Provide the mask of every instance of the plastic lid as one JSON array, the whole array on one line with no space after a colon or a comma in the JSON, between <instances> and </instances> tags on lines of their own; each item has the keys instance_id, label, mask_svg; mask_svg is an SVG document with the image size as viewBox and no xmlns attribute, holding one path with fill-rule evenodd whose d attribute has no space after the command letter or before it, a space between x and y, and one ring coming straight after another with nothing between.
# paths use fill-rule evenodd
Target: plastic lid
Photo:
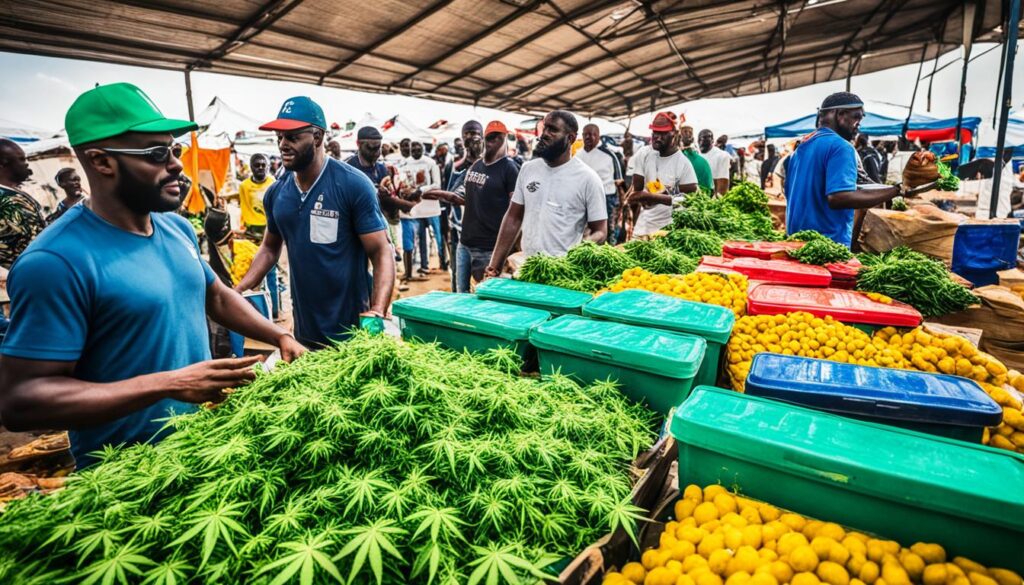
<instances>
[{"instance_id":1,"label":"plastic lid","mask_svg":"<svg viewBox=\"0 0 1024 585\"><path fill-rule=\"evenodd\" d=\"M727 241L723 243L723 257L727 258L732 257L750 257L762 259L783 259L787 258L787 252L798 249L804 246L805 242L793 241L795 242L759 242L737 241Z\"/></svg>"},{"instance_id":2,"label":"plastic lid","mask_svg":"<svg viewBox=\"0 0 1024 585\"><path fill-rule=\"evenodd\" d=\"M710 342L724 344L728 342L735 320L735 315L730 309L716 305L689 301L638 289L628 289L621 292L600 294L583 307L584 316L605 319L628 324L646 326L699 336Z\"/></svg>"},{"instance_id":3,"label":"plastic lid","mask_svg":"<svg viewBox=\"0 0 1024 585\"><path fill-rule=\"evenodd\" d=\"M788 286L773 284L761 284L752 288L748 294L747 313L753 315L772 315L798 311L805 311L819 317L830 316L842 322L884 326L905 327L917 327L922 321L922 316L918 311L909 305L895 301L890 304L873 301L864 294L848 290L832 288L812 288Z\"/></svg>"},{"instance_id":4,"label":"plastic lid","mask_svg":"<svg viewBox=\"0 0 1024 585\"><path fill-rule=\"evenodd\" d=\"M393 314L402 318L465 330L476 330L481 333L503 339L519 341L528 339L530 330L551 318L550 313L537 309L478 299L474 295L442 292L431 292L426 294L398 300L391 305Z\"/></svg>"},{"instance_id":5,"label":"plastic lid","mask_svg":"<svg viewBox=\"0 0 1024 585\"><path fill-rule=\"evenodd\" d=\"M824 266L831 273L833 280L855 280L860 270L864 266L857 258L853 258L844 262L829 263Z\"/></svg>"},{"instance_id":6,"label":"plastic lid","mask_svg":"<svg viewBox=\"0 0 1024 585\"><path fill-rule=\"evenodd\" d=\"M530 344L540 348L642 370L667 377L685 379L695 377L706 351L706 341L700 337L607 321L594 320L574 315L564 315L547 322L533 330L530 335Z\"/></svg>"},{"instance_id":7,"label":"plastic lid","mask_svg":"<svg viewBox=\"0 0 1024 585\"><path fill-rule=\"evenodd\" d=\"M705 256L701 262L701 267L736 272L744 274L751 280L773 283L812 287L828 287L831 282L831 275L828 270L820 266L804 264L787 260L767 260L756 258L739 258L729 259L721 257Z\"/></svg>"},{"instance_id":8,"label":"plastic lid","mask_svg":"<svg viewBox=\"0 0 1024 585\"><path fill-rule=\"evenodd\" d=\"M753 396L763 396L834 413L902 421L974 427L997 426L1002 419L1002 409L975 381L956 376L850 364L770 353L760 353L754 356L746 384L746 393Z\"/></svg>"},{"instance_id":9,"label":"plastic lid","mask_svg":"<svg viewBox=\"0 0 1024 585\"><path fill-rule=\"evenodd\" d=\"M575 291L559 287L520 281L504 278L490 278L477 285L475 292L479 298L510 302L540 307L549 307L569 311L577 310L592 299L592 295L584 292Z\"/></svg>"},{"instance_id":10,"label":"plastic lid","mask_svg":"<svg viewBox=\"0 0 1024 585\"><path fill-rule=\"evenodd\" d=\"M872 498L892 501L1024 531L1024 457L992 448L811 410L791 404L705 386L695 388L673 417L670 433L680 442L761 466L769 462L776 469L794 475L809 476L815 481L840 485L843 489Z\"/></svg>"}]
</instances>

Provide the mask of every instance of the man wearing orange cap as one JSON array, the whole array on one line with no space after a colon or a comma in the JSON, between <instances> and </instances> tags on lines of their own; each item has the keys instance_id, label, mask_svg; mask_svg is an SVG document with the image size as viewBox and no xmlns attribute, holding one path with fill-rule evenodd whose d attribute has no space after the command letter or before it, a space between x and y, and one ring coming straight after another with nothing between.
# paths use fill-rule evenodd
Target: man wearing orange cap
<instances>
[{"instance_id":1,"label":"man wearing orange cap","mask_svg":"<svg viewBox=\"0 0 1024 585\"><path fill-rule=\"evenodd\" d=\"M681 194L697 191L697 177L693 166L685 155L679 150L675 115L670 112L659 112L649 127L652 131L651 148L636 156L643 157L635 162L632 180L634 193L630 198L630 203L639 203L642 209L634 227L634 236L649 236L671 223L672 207L674 202L681 199Z\"/></svg>"}]
</instances>

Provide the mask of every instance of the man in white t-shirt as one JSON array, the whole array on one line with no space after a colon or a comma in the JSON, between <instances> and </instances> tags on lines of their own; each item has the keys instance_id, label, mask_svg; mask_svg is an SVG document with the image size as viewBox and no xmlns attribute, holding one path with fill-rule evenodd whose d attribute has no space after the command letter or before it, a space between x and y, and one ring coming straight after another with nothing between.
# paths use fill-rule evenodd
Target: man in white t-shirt
<instances>
[{"instance_id":1,"label":"man in white t-shirt","mask_svg":"<svg viewBox=\"0 0 1024 585\"><path fill-rule=\"evenodd\" d=\"M615 219L619 201L618 190L623 178L618 158L606 146L601 144L599 128L594 124L587 124L583 129L583 148L577 152L576 157L597 173L602 182L606 201L609 226L616 225ZM614 230L609 227L608 234L608 243L615 245Z\"/></svg>"},{"instance_id":2,"label":"man in white t-shirt","mask_svg":"<svg viewBox=\"0 0 1024 585\"><path fill-rule=\"evenodd\" d=\"M642 158L635 162L632 180L634 193L630 197L630 202L640 204L642 208L634 227L633 236L648 236L671 224L673 202L682 199L682 194L697 191L697 178L692 163L679 149L675 115L671 112L659 112L649 127L652 132L651 149L642 154ZM652 182L659 182L663 188L653 193L649 187Z\"/></svg>"},{"instance_id":3,"label":"man in white t-shirt","mask_svg":"<svg viewBox=\"0 0 1024 585\"><path fill-rule=\"evenodd\" d=\"M581 241L586 230L588 240L600 243L605 241L607 233L607 212L603 186L597 173L580 160L571 156L571 145L576 141L578 126L575 117L569 112L557 110L547 115L543 122L543 131L534 148L533 158L524 164L519 173L510 205L502 221L494 251L484 277L493 277L500 274L522 228L522 248L527 256L542 253L554 256L563 256L567 250Z\"/></svg>"},{"instance_id":4,"label":"man in white t-shirt","mask_svg":"<svg viewBox=\"0 0 1024 585\"><path fill-rule=\"evenodd\" d=\"M702 156L708 161L712 171L712 176L715 186L715 192L718 194L723 194L729 190L730 184L730 165L732 160L729 154L715 145L713 133L709 129L704 129L699 133L698 142Z\"/></svg>"},{"instance_id":5,"label":"man in white t-shirt","mask_svg":"<svg viewBox=\"0 0 1024 585\"><path fill-rule=\"evenodd\" d=\"M441 234L440 219L441 209L439 200L425 198L408 212L401 214L402 232L403 260L409 272L405 275L407 279L411 278L411 266L416 237L419 236L420 265L418 272L422 277L429 273L429 261L428 228L433 230L437 245L442 266L446 264L446 253ZM440 178L438 166L432 158L424 155L424 146L418 142L410 142L410 156L399 170L403 175L403 182L423 193L440 188Z\"/></svg>"}]
</instances>

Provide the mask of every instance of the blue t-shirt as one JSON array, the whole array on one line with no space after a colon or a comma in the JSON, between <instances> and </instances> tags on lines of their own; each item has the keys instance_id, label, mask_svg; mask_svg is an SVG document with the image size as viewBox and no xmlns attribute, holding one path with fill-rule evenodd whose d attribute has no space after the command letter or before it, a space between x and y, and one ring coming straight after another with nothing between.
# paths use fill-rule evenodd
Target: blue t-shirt
<instances>
[{"instance_id":1,"label":"blue t-shirt","mask_svg":"<svg viewBox=\"0 0 1024 585\"><path fill-rule=\"evenodd\" d=\"M215 281L214 273L200 257L194 230L186 219L172 213L152 214L152 236L135 235L113 226L82 205L76 205L40 234L13 265L8 281L11 304L11 324L0 351L5 356L36 360L76 362L73 377L90 382L109 383L142 375L178 369L211 358L205 313L207 288ZM146 408L107 424L70 430L71 450L81 468L95 461L86 455L107 445L151 440L164 424L158 420L172 412L181 413L195 410L195 405L166 398Z\"/></svg>"},{"instance_id":2,"label":"blue t-shirt","mask_svg":"<svg viewBox=\"0 0 1024 585\"><path fill-rule=\"evenodd\" d=\"M291 172L285 175L267 191L264 201L268 230L284 239L288 254L296 339L305 345L314 347L347 338L349 330L358 324L359 314L369 308L368 258L358 236L387 229L380 210L376 190L366 176L356 168L329 158L320 176L307 194L301 193Z\"/></svg>"},{"instance_id":3,"label":"blue t-shirt","mask_svg":"<svg viewBox=\"0 0 1024 585\"><path fill-rule=\"evenodd\" d=\"M357 153L344 162L365 174L374 185L380 185L383 179L390 176L384 163L378 160L373 163L368 167L362 165Z\"/></svg>"},{"instance_id":4,"label":"blue t-shirt","mask_svg":"<svg viewBox=\"0 0 1024 585\"><path fill-rule=\"evenodd\" d=\"M828 203L828 196L838 192L855 190L857 175L857 154L853 146L829 128L821 128L804 140L790 158L786 175L786 195L787 199L786 220L787 232L791 234L803 230L815 230L835 241L850 248L854 215L853 209L832 209Z\"/></svg>"}]
</instances>

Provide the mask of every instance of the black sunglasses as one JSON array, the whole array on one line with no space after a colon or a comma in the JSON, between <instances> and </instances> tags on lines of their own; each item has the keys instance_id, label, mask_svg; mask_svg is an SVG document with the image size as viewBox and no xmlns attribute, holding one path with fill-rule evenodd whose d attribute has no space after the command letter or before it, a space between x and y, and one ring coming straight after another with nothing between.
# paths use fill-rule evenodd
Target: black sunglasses
<instances>
[{"instance_id":1,"label":"black sunglasses","mask_svg":"<svg viewBox=\"0 0 1024 585\"><path fill-rule=\"evenodd\" d=\"M172 155L176 158L180 158L182 154L183 148L180 144L175 144L168 146L164 145L151 147L144 149L128 149L106 148L99 148L101 151L114 154L122 154L142 157L155 164L162 164L167 162Z\"/></svg>"}]
</instances>

